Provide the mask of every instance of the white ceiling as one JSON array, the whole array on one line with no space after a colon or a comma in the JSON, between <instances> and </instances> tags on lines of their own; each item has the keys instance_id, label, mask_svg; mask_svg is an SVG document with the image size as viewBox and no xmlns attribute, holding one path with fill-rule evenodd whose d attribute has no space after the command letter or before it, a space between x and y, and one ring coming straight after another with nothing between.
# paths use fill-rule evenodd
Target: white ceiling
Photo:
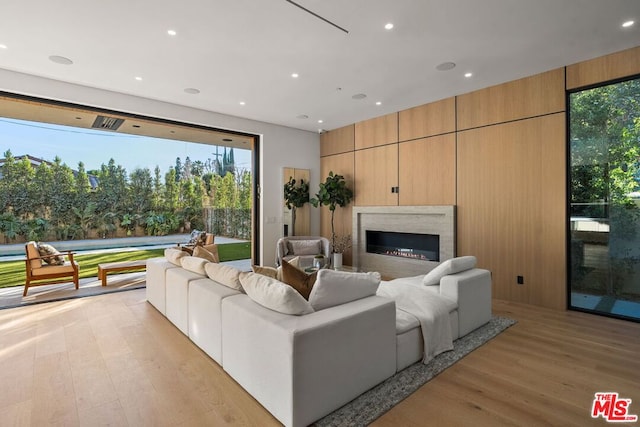
<instances>
[{"instance_id":1,"label":"white ceiling","mask_svg":"<svg viewBox=\"0 0 640 427\"><path fill-rule=\"evenodd\" d=\"M23 0L2 2L0 12L0 56L0 68L306 130L332 129L363 120L640 45L640 0L297 0L299 4L348 30L348 34L283 0L111 0L103 3L83 0ZM48 60L52 54L72 59L73 65L61 65ZM458 65L451 71L437 71L434 67L450 60ZM199 95L184 93L185 88L199 88ZM621 23L633 19L636 25L623 29ZM367 94L364 100L351 99L354 94ZM390 21L396 26L389 31L383 28ZM169 28L178 32L176 36L167 35ZM462 76L472 71L472 78Z\"/></svg>"}]
</instances>

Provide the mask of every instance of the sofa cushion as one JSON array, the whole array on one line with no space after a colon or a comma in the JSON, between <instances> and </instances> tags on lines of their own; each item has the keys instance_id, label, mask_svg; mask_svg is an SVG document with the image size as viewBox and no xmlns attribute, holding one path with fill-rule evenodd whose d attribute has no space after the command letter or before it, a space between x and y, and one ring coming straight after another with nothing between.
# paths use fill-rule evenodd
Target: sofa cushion
<instances>
[{"instance_id":1,"label":"sofa cushion","mask_svg":"<svg viewBox=\"0 0 640 427\"><path fill-rule=\"evenodd\" d=\"M245 291L250 298L257 303L271 310L285 314L294 315L302 315L314 312L313 308L309 302L303 298L301 294L292 287L275 279L255 273L244 272L240 274L240 281Z\"/></svg>"},{"instance_id":2,"label":"sofa cushion","mask_svg":"<svg viewBox=\"0 0 640 427\"><path fill-rule=\"evenodd\" d=\"M282 267L281 274L282 276L281 281L291 286L295 289L307 300L316 281L317 271L312 274L308 274L291 265L284 259L282 261Z\"/></svg>"},{"instance_id":3,"label":"sofa cushion","mask_svg":"<svg viewBox=\"0 0 640 427\"><path fill-rule=\"evenodd\" d=\"M195 273L204 276L208 275L207 274L204 266L210 262L206 259L193 256L186 256L181 258L181 264L184 269Z\"/></svg>"},{"instance_id":4,"label":"sofa cushion","mask_svg":"<svg viewBox=\"0 0 640 427\"><path fill-rule=\"evenodd\" d=\"M174 248L168 248L164 250L164 255L167 260L168 261L175 265L180 266L181 266L181 261L180 261L182 257L188 256L188 253L185 252L180 249Z\"/></svg>"},{"instance_id":5,"label":"sofa cushion","mask_svg":"<svg viewBox=\"0 0 640 427\"><path fill-rule=\"evenodd\" d=\"M370 296L375 295L377 291L381 278L379 273L375 272L365 273L355 273L331 270L329 269L323 269L318 271L317 279L310 293L309 301L315 311L320 310Z\"/></svg>"},{"instance_id":6,"label":"sofa cushion","mask_svg":"<svg viewBox=\"0 0 640 427\"><path fill-rule=\"evenodd\" d=\"M447 275L454 274L474 268L476 264L476 257L472 256L461 256L463 257L452 258L441 263L424 277L423 282L424 286L439 285L441 278Z\"/></svg>"},{"instance_id":7,"label":"sofa cushion","mask_svg":"<svg viewBox=\"0 0 640 427\"><path fill-rule=\"evenodd\" d=\"M218 263L219 259L217 255L211 252L203 247L199 246L196 246L193 250L193 256L195 257L202 258L210 262Z\"/></svg>"},{"instance_id":8,"label":"sofa cushion","mask_svg":"<svg viewBox=\"0 0 640 427\"><path fill-rule=\"evenodd\" d=\"M60 253L57 249L55 249L52 245L44 243L38 243L37 247L39 253L42 257L47 256L47 257L42 259L46 264L53 265L64 265L65 261L64 257ZM48 256L47 255L52 255Z\"/></svg>"},{"instance_id":9,"label":"sofa cushion","mask_svg":"<svg viewBox=\"0 0 640 427\"><path fill-rule=\"evenodd\" d=\"M241 291L243 290L239 277L241 271L238 269L233 267L215 263L207 263L205 266L205 271L209 278L227 287Z\"/></svg>"},{"instance_id":10,"label":"sofa cushion","mask_svg":"<svg viewBox=\"0 0 640 427\"><path fill-rule=\"evenodd\" d=\"M288 240L287 245L288 255L314 255L322 253L322 244L320 240Z\"/></svg>"}]
</instances>

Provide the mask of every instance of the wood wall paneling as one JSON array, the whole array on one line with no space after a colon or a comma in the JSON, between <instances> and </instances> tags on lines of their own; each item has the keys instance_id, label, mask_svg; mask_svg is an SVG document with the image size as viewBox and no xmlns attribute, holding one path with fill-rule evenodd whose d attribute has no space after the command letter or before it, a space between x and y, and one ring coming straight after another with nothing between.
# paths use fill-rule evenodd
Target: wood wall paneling
<instances>
[{"instance_id":1,"label":"wood wall paneling","mask_svg":"<svg viewBox=\"0 0 640 427\"><path fill-rule=\"evenodd\" d=\"M398 119L399 125L399 141L404 141L448 133L455 131L455 98L453 97L401 111L400 110Z\"/></svg>"},{"instance_id":2,"label":"wood wall paneling","mask_svg":"<svg viewBox=\"0 0 640 427\"><path fill-rule=\"evenodd\" d=\"M323 183L330 171L344 176L348 187L352 189L355 194L354 181L354 153L350 152L342 154L329 156L321 158L320 167L321 172L320 175ZM352 207L354 204L354 199L350 204L344 207L338 207L335 212L334 219L335 230L338 235L343 235L352 234ZM330 212L327 207L320 207L321 211L321 235L328 238L331 238ZM343 254L343 263L346 265L352 265L352 251L350 250ZM312 198L317 191L317 187L311 190Z\"/></svg>"},{"instance_id":3,"label":"wood wall paneling","mask_svg":"<svg viewBox=\"0 0 640 427\"><path fill-rule=\"evenodd\" d=\"M458 136L457 193L457 241L458 255L474 255L478 257L479 266L491 270L493 275L493 297L559 309L566 309L566 253L565 249L566 223L565 205L566 199L565 176L565 114L559 113L552 115L460 132ZM524 276L524 285L516 285L517 275Z\"/></svg>"},{"instance_id":4,"label":"wood wall paneling","mask_svg":"<svg viewBox=\"0 0 640 427\"><path fill-rule=\"evenodd\" d=\"M456 140L454 133L399 143L399 205L411 206L416 205L455 205L456 194Z\"/></svg>"},{"instance_id":5,"label":"wood wall paneling","mask_svg":"<svg viewBox=\"0 0 640 427\"><path fill-rule=\"evenodd\" d=\"M349 152L354 150L354 133L355 125L352 124L347 126L325 132L320 135L320 155L325 156L342 153Z\"/></svg>"},{"instance_id":6,"label":"wood wall paneling","mask_svg":"<svg viewBox=\"0 0 640 427\"><path fill-rule=\"evenodd\" d=\"M398 186L398 144L388 145L355 151L355 206L396 206L398 203L398 194L391 191L393 187Z\"/></svg>"},{"instance_id":7,"label":"wood wall paneling","mask_svg":"<svg viewBox=\"0 0 640 427\"><path fill-rule=\"evenodd\" d=\"M398 113L393 113L387 115L360 122L355 124L355 150L362 149L398 142Z\"/></svg>"},{"instance_id":8,"label":"wood wall paneling","mask_svg":"<svg viewBox=\"0 0 640 427\"><path fill-rule=\"evenodd\" d=\"M601 57L571 65L567 67L567 89L573 89L600 83L633 75L640 74L640 46Z\"/></svg>"},{"instance_id":9,"label":"wood wall paneling","mask_svg":"<svg viewBox=\"0 0 640 427\"><path fill-rule=\"evenodd\" d=\"M465 94L457 97L457 131L463 130L558 112L565 111L564 68L562 68Z\"/></svg>"}]
</instances>

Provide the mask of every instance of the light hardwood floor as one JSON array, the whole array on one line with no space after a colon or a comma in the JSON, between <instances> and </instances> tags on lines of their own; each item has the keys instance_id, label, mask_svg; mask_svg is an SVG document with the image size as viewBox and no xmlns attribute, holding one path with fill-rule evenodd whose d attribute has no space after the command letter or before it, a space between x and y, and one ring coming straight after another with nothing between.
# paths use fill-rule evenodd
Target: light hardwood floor
<instances>
[{"instance_id":1,"label":"light hardwood floor","mask_svg":"<svg viewBox=\"0 0 640 427\"><path fill-rule=\"evenodd\" d=\"M141 426L279 425L276 420L225 374L223 370L145 301L145 289L0 311L0 426L86 425ZM469 355L376 421L377 426L471 425L476 426L523 425L607 425L602 419L592 421L589 410L596 391L616 391L623 397L632 399L631 412L640 415L640 325L574 312L553 311L524 305L494 301L494 313L516 318L519 323Z\"/></svg>"}]
</instances>

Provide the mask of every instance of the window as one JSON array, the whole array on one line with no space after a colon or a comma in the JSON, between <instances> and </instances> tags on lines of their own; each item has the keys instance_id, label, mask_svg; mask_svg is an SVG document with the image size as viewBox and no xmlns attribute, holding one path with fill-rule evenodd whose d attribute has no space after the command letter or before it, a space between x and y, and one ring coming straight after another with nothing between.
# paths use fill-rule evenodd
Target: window
<instances>
[{"instance_id":1,"label":"window","mask_svg":"<svg viewBox=\"0 0 640 427\"><path fill-rule=\"evenodd\" d=\"M634 79L576 92L569 94L569 173L570 281L570 307L576 309L640 321L640 78Z\"/></svg>"}]
</instances>

